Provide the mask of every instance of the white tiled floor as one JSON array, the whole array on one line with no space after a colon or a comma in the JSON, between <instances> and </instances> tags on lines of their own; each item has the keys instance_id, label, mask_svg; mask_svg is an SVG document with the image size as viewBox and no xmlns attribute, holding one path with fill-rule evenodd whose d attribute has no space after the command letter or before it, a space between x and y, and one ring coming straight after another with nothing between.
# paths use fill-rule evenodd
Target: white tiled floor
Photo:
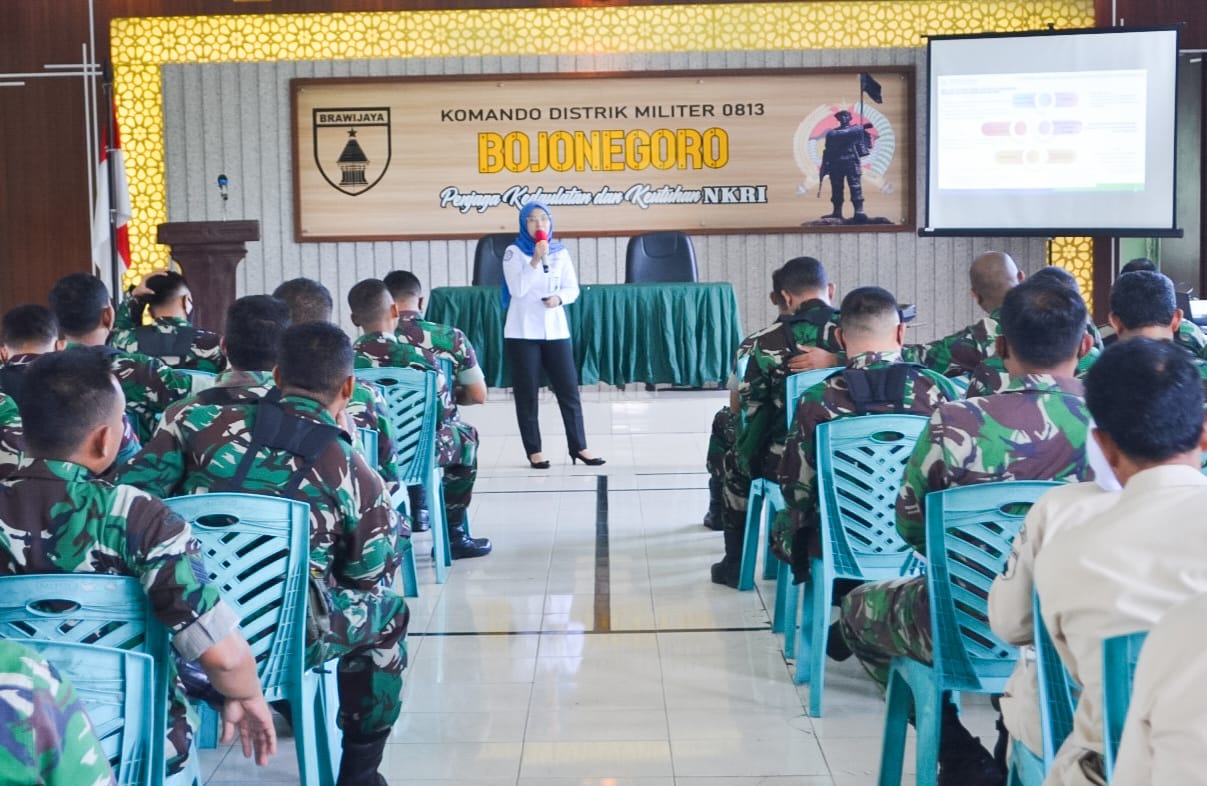
<instances>
[{"instance_id":1,"label":"white tiled floor","mask_svg":"<svg viewBox=\"0 0 1207 786\"><path fill-rule=\"evenodd\" d=\"M807 717L808 687L794 685L777 636L770 633L768 611L774 587L761 581L756 592L741 593L708 583L708 567L722 553L721 536L699 525L708 501L703 461L712 417L726 396L717 392L637 392L584 390L584 410L591 449L609 460L601 469L570 466L553 399L542 401L542 426L552 471L531 471L524 460L510 400L497 394L487 405L463 410L481 434L480 471L470 518L474 535L492 537L496 551L486 558L456 562L445 585L436 585L426 557L420 557L421 598L413 599L403 712L388 745L383 770L393 786L755 786L851 786L876 783L884 703L853 659L828 669L825 718ZM209 784L297 782L293 742L286 737L270 767L258 769L229 749L202 752L203 771ZM611 632L597 632L595 572L597 481L607 475ZM989 708L971 696L964 709L982 736L993 726ZM428 554L429 535L416 536L416 554ZM907 782L912 782L912 747L907 756Z\"/></svg>"}]
</instances>

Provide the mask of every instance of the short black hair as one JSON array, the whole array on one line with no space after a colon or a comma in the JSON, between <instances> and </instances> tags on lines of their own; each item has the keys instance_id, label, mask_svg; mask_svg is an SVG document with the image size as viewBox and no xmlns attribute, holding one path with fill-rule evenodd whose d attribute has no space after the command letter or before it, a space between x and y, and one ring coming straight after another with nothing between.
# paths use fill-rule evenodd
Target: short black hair
<instances>
[{"instance_id":1,"label":"short black hair","mask_svg":"<svg viewBox=\"0 0 1207 786\"><path fill-rule=\"evenodd\" d=\"M100 323L105 308L110 305L108 291L103 281L92 274L84 273L75 273L61 278L52 288L49 295L49 305L63 331L68 335L82 335L96 329Z\"/></svg>"},{"instance_id":2,"label":"short black hair","mask_svg":"<svg viewBox=\"0 0 1207 786\"><path fill-rule=\"evenodd\" d=\"M187 281L183 275L174 271L164 271L148 278L144 285L151 291L151 295L141 298L148 306L157 307L165 304L174 298L179 297L188 287Z\"/></svg>"},{"instance_id":3,"label":"short black hair","mask_svg":"<svg viewBox=\"0 0 1207 786\"><path fill-rule=\"evenodd\" d=\"M1004 298L1000 316L1001 329L1010 351L1024 363L1042 369L1052 368L1076 356L1077 350L1086 333L1087 311L1084 302L1078 293L1049 282L1037 282L1029 279L1010 290Z\"/></svg>"},{"instance_id":4,"label":"short black hair","mask_svg":"<svg viewBox=\"0 0 1207 786\"><path fill-rule=\"evenodd\" d=\"M27 304L14 307L4 314L2 324L3 340L6 345L11 346L32 343L46 344L55 341L59 336L59 325L53 314L47 307L36 304Z\"/></svg>"},{"instance_id":5,"label":"short black hair","mask_svg":"<svg viewBox=\"0 0 1207 786\"><path fill-rule=\"evenodd\" d=\"M866 286L851 290L843 299L840 310L840 326L845 333L861 333L876 332L889 325L900 324L900 315L897 303L893 295L882 287Z\"/></svg>"},{"instance_id":6,"label":"short black hair","mask_svg":"<svg viewBox=\"0 0 1207 786\"><path fill-rule=\"evenodd\" d=\"M1158 462L1189 451L1199 445L1203 426L1203 381L1191 355L1171 341L1136 338L1128 341L1117 342L1106 349L1089 370L1086 380L1086 402L1097 428L1105 432L1128 457L1136 460Z\"/></svg>"},{"instance_id":7,"label":"short black hair","mask_svg":"<svg viewBox=\"0 0 1207 786\"><path fill-rule=\"evenodd\" d=\"M803 256L788 260L777 272L780 277L780 290L790 292L795 294L813 290L820 290L826 288L828 284L828 278L824 267L820 261L811 257Z\"/></svg>"},{"instance_id":8,"label":"short black hair","mask_svg":"<svg viewBox=\"0 0 1207 786\"><path fill-rule=\"evenodd\" d=\"M298 388L312 393L324 404L331 403L348 377L353 373L354 355L350 339L340 328L328 322L311 321L289 327L282 337L277 367L282 387Z\"/></svg>"},{"instance_id":9,"label":"short black hair","mask_svg":"<svg viewBox=\"0 0 1207 786\"><path fill-rule=\"evenodd\" d=\"M1031 275L1030 279L1031 283L1046 283L1064 287L1080 295L1080 288L1074 276L1066 270L1058 266L1050 265L1040 269Z\"/></svg>"},{"instance_id":10,"label":"short black hair","mask_svg":"<svg viewBox=\"0 0 1207 786\"><path fill-rule=\"evenodd\" d=\"M273 292L272 296L283 300L290 309L292 323L297 324L313 321L327 322L331 321L334 305L330 291L320 282L306 278L296 278L280 284Z\"/></svg>"},{"instance_id":11,"label":"short black hair","mask_svg":"<svg viewBox=\"0 0 1207 786\"><path fill-rule=\"evenodd\" d=\"M64 351L41 355L24 371L24 384L27 390L38 391L36 395L24 395L18 404L28 450L37 458L64 458L77 450L89 432L98 425L105 423L111 415L120 395L109 359L102 347L75 347Z\"/></svg>"},{"instance_id":12,"label":"short black hair","mask_svg":"<svg viewBox=\"0 0 1207 786\"><path fill-rule=\"evenodd\" d=\"M1126 329L1131 330L1152 326L1169 326L1172 322L1177 306L1173 282L1165 275L1152 271L1138 271L1123 274L1116 281L1110 293L1110 309Z\"/></svg>"},{"instance_id":13,"label":"short black hair","mask_svg":"<svg viewBox=\"0 0 1207 786\"><path fill-rule=\"evenodd\" d=\"M1132 259L1121 268L1120 274L1146 271L1157 272L1157 266L1153 261L1147 258L1141 257Z\"/></svg>"},{"instance_id":14,"label":"short black hair","mask_svg":"<svg viewBox=\"0 0 1207 786\"><path fill-rule=\"evenodd\" d=\"M419 278L409 271L395 270L385 275L384 282L394 300L405 298L414 298L423 295L423 288Z\"/></svg>"},{"instance_id":15,"label":"short black hair","mask_svg":"<svg viewBox=\"0 0 1207 786\"><path fill-rule=\"evenodd\" d=\"M236 299L227 310L224 339L225 353L232 368L243 371L270 371L276 366L281 338L291 323L289 307L283 300L266 295L252 295Z\"/></svg>"},{"instance_id":16,"label":"short black hair","mask_svg":"<svg viewBox=\"0 0 1207 786\"><path fill-rule=\"evenodd\" d=\"M349 291L347 299L351 314L352 323L360 327L381 320L392 304L392 297L385 283L378 279L366 279L355 284Z\"/></svg>"}]
</instances>

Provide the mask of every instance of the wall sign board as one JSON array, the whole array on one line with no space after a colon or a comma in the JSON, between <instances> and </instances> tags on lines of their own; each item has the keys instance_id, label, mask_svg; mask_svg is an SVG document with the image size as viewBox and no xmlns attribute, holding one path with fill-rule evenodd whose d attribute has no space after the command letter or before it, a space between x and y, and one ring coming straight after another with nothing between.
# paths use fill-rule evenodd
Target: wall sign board
<instances>
[{"instance_id":1,"label":"wall sign board","mask_svg":"<svg viewBox=\"0 0 1207 786\"><path fill-rule=\"evenodd\" d=\"M428 78L292 79L295 237L300 241L383 240L478 236L516 229L516 211L532 198L550 205L559 235L629 234L667 229L697 233L783 231L860 226L901 229L913 228L913 69L879 67L868 69L844 69Z\"/></svg>"}]
</instances>

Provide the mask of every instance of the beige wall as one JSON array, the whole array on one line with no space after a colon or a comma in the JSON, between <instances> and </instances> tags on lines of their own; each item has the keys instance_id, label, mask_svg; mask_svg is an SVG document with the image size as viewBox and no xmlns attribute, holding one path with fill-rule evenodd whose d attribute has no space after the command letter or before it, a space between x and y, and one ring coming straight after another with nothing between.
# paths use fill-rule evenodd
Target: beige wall
<instances>
[{"instance_id":1,"label":"beige wall","mask_svg":"<svg viewBox=\"0 0 1207 786\"><path fill-rule=\"evenodd\" d=\"M428 287L469 284L472 273L473 240L295 244L293 237L289 80L296 77L542 73L597 71L907 65L917 68L916 211L922 221L925 136L925 50L875 49L867 50L760 52L698 52L648 55L500 57L246 64L170 65L162 68L169 221L189 221L245 218L261 220L262 236L239 269L239 295L269 292L280 282L300 275L319 279L333 291L339 320L349 331L345 295L354 282L397 269L412 269ZM922 342L948 333L974 320L976 312L967 290L967 262L984 249L1006 249L1029 272L1045 263L1042 239L921 239L914 233L799 233L790 234L693 236L702 280L731 282L736 290L745 333L770 322L775 314L767 299L770 272L788 258L807 253L824 261L841 294L856 285L877 284L894 292L900 301L918 303L919 317L909 339ZM583 283L613 283L623 281L625 237L566 239ZM216 176L227 173L231 186L225 214L217 193ZM825 199L816 201L819 215L830 208Z\"/></svg>"}]
</instances>

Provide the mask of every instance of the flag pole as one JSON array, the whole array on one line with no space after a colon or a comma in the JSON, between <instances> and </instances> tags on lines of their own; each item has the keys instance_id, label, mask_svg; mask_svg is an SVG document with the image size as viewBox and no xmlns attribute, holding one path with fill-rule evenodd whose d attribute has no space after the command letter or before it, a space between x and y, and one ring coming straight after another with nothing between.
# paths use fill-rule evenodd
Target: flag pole
<instances>
[{"instance_id":1,"label":"flag pole","mask_svg":"<svg viewBox=\"0 0 1207 786\"><path fill-rule=\"evenodd\" d=\"M103 91L106 101L106 114L105 157L108 179L109 235L111 289L112 304L115 310L120 307L121 277L120 255L117 244L117 229L116 225L117 205L117 180L115 168L115 154L117 129L115 121L115 102L112 67L111 61L106 60L103 69Z\"/></svg>"}]
</instances>

